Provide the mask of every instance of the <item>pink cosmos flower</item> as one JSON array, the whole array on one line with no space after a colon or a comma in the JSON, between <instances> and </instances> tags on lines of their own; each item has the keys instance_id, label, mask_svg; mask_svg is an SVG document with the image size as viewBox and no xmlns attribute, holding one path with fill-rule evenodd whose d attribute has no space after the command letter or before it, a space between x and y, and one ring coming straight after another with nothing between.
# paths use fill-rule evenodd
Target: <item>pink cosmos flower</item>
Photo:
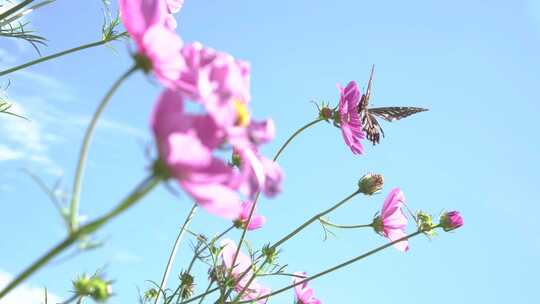
<instances>
[{"instance_id":1,"label":"pink cosmos flower","mask_svg":"<svg viewBox=\"0 0 540 304\"><path fill-rule=\"evenodd\" d=\"M362 125L359 113L358 112L358 106L360 101L361 93L355 81L351 81L344 89L338 85L340 92L339 111L340 125L345 142L354 154L363 154L363 147L360 141L366 137L362 129Z\"/></svg>"},{"instance_id":2,"label":"pink cosmos flower","mask_svg":"<svg viewBox=\"0 0 540 304\"><path fill-rule=\"evenodd\" d=\"M176 82L177 89L188 98L203 104L211 116L215 119L216 123L231 133L231 128L240 127L244 128L248 126L250 121L247 106L250 99L250 82L249 63L234 59L231 55L213 50L205 47L199 43L193 43L185 46L181 51L187 65Z\"/></svg>"},{"instance_id":3,"label":"pink cosmos flower","mask_svg":"<svg viewBox=\"0 0 540 304\"><path fill-rule=\"evenodd\" d=\"M307 281L295 286L295 292L296 300L295 304L321 304L321 301L317 299L313 296L313 289L307 286ZM296 272L293 281L293 285L305 279L308 275L304 272Z\"/></svg>"},{"instance_id":4,"label":"pink cosmos flower","mask_svg":"<svg viewBox=\"0 0 540 304\"><path fill-rule=\"evenodd\" d=\"M193 199L210 213L232 220L238 218L242 211L242 203L235 185L240 174L233 168L217 157L213 153L224 141L223 133L210 116L189 114L184 112L182 96L173 90L166 90L159 98L154 110L151 123L161 160L165 163L171 175L177 180L180 185Z\"/></svg>"},{"instance_id":5,"label":"pink cosmos flower","mask_svg":"<svg viewBox=\"0 0 540 304\"><path fill-rule=\"evenodd\" d=\"M450 211L442 215L440 220L440 224L445 231L450 231L458 228L462 226L463 226L464 222L463 219L458 211Z\"/></svg>"},{"instance_id":6,"label":"pink cosmos flower","mask_svg":"<svg viewBox=\"0 0 540 304\"><path fill-rule=\"evenodd\" d=\"M136 45L138 50L138 64L142 65L145 71L153 71L157 78L166 86L171 87L185 66L184 60L180 53L183 43L179 36L166 24L169 13L164 0L119 0L119 5L120 15L123 23Z\"/></svg>"},{"instance_id":7,"label":"pink cosmos flower","mask_svg":"<svg viewBox=\"0 0 540 304\"><path fill-rule=\"evenodd\" d=\"M408 221L401 208L404 206L405 201L405 197L403 193L399 188L394 188L389 194L385 200L381 212L381 214L374 219L373 226L376 232L382 235L392 241L394 241L406 236L405 230ZM395 248L401 251L407 251L409 248L407 239L393 245Z\"/></svg>"},{"instance_id":8,"label":"pink cosmos flower","mask_svg":"<svg viewBox=\"0 0 540 304\"><path fill-rule=\"evenodd\" d=\"M237 249L238 249L235 242L229 239L226 239L220 242L222 247L221 256L224 265L226 269L232 269L231 274L237 281L235 287L235 292L241 292L253 275L253 271L251 269L251 258L240 251L236 260L235 265L232 265ZM268 295L271 291L270 289L260 284L255 280L253 280L241 297L241 299L247 301L256 299L263 296ZM266 303L267 299L262 299L256 302L258 304ZM239 281L239 279L247 270L247 273Z\"/></svg>"},{"instance_id":9,"label":"pink cosmos flower","mask_svg":"<svg viewBox=\"0 0 540 304\"><path fill-rule=\"evenodd\" d=\"M260 228L266 223L266 219L264 216L258 215L256 210L255 208L254 213L249 224L247 224L248 218L249 220L249 215L253 206L253 202L251 201L247 201L242 204L242 211L239 218L236 220L238 221L243 225L247 225L247 229L251 231L251 230L255 230Z\"/></svg>"}]
</instances>

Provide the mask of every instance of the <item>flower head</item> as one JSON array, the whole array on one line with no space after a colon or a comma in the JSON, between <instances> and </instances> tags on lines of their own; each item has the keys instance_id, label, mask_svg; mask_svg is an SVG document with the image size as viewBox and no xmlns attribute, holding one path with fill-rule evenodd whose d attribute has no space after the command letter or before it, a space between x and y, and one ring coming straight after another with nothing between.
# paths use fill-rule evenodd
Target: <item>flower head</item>
<instances>
[{"instance_id":1,"label":"flower head","mask_svg":"<svg viewBox=\"0 0 540 304\"><path fill-rule=\"evenodd\" d=\"M384 179L382 175L378 174L374 174L368 173L361 178L358 184L360 192L366 195L372 195L379 192L383 187L384 185Z\"/></svg>"},{"instance_id":2,"label":"flower head","mask_svg":"<svg viewBox=\"0 0 540 304\"><path fill-rule=\"evenodd\" d=\"M270 289L260 284L255 280L252 281L250 285L246 287L248 282L254 274L252 270L252 265L251 258L240 251L238 254L235 264L233 266L233 260L238 249L234 241L226 239L221 242L222 249L221 256L224 265L226 269L232 269L231 273L235 280L235 291L240 292L245 289L245 290L241 298L243 300L253 300L271 293ZM262 299L256 302L258 304L262 304L266 302L266 299ZM239 278L243 275L243 278Z\"/></svg>"},{"instance_id":3,"label":"flower head","mask_svg":"<svg viewBox=\"0 0 540 304\"><path fill-rule=\"evenodd\" d=\"M296 304L319 304L322 302L313 296L313 292L312 288L308 287L307 281L295 286ZM296 284L301 281L305 279L308 275L304 272L296 272L293 280L293 284Z\"/></svg>"},{"instance_id":4,"label":"flower head","mask_svg":"<svg viewBox=\"0 0 540 304\"><path fill-rule=\"evenodd\" d=\"M352 81L344 88L342 88L338 85L340 91L339 110L339 121L343 137L346 143L354 154L363 154L363 147L360 141L366 137L363 131L360 116L357 109L360 101L361 94L356 82Z\"/></svg>"},{"instance_id":5,"label":"flower head","mask_svg":"<svg viewBox=\"0 0 540 304\"><path fill-rule=\"evenodd\" d=\"M255 230L261 228L266 222L266 217L256 214L256 208L248 225L249 216L252 208L253 208L253 201L247 201L242 204L242 211L239 218L235 221L235 225L241 228L245 227L247 225L247 230Z\"/></svg>"},{"instance_id":6,"label":"flower head","mask_svg":"<svg viewBox=\"0 0 540 304\"><path fill-rule=\"evenodd\" d=\"M464 222L463 219L458 211L451 211L443 214L440 218L440 225L443 229L445 231L450 231L458 228L462 226L463 226Z\"/></svg>"},{"instance_id":7,"label":"flower head","mask_svg":"<svg viewBox=\"0 0 540 304\"><path fill-rule=\"evenodd\" d=\"M224 161L214 155L214 151L223 143L225 139L222 131L208 115L201 115L189 114L184 111L182 96L174 91L166 90L159 98L154 110L151 123L161 159L169 171L169 175L176 179L181 187L199 204L209 212L228 219L237 219L242 211L242 204L236 186L240 174Z\"/></svg>"},{"instance_id":8,"label":"flower head","mask_svg":"<svg viewBox=\"0 0 540 304\"><path fill-rule=\"evenodd\" d=\"M161 82L166 86L171 87L173 83L179 76L181 71L185 66L184 60L180 53L183 43L180 38L167 24L169 13L164 0L120 0L119 5L120 15L123 23L136 45L139 52L136 57L138 65L143 68L146 72L152 71Z\"/></svg>"},{"instance_id":9,"label":"flower head","mask_svg":"<svg viewBox=\"0 0 540 304\"><path fill-rule=\"evenodd\" d=\"M373 226L376 232L387 238L392 242L397 240L406 236L405 230L408 221L401 208L402 208L405 202L405 197L403 193L399 188L394 188L389 194L385 200L381 212L381 214L374 219ZM409 248L407 239L393 245L395 248L401 251L407 251Z\"/></svg>"}]
</instances>

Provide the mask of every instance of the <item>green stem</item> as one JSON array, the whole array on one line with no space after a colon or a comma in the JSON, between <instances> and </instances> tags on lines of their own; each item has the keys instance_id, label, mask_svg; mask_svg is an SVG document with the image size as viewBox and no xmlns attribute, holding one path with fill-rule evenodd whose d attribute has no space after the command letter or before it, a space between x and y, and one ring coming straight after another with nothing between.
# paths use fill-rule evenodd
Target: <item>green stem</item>
<instances>
[{"instance_id":1,"label":"green stem","mask_svg":"<svg viewBox=\"0 0 540 304\"><path fill-rule=\"evenodd\" d=\"M300 128L287 139L287 140L281 147L276 154L273 159L273 161L276 161L284 150L294 138L305 130L319 122L324 121L324 119L320 118L318 118Z\"/></svg>"},{"instance_id":2,"label":"green stem","mask_svg":"<svg viewBox=\"0 0 540 304\"><path fill-rule=\"evenodd\" d=\"M213 281L211 281L210 284L205 292L190 299L182 303L186 304L202 298L204 301L204 299L207 295L215 292L219 290L221 288L217 287L210 289L213 283ZM200 301L199 303L201 303Z\"/></svg>"},{"instance_id":3,"label":"green stem","mask_svg":"<svg viewBox=\"0 0 540 304\"><path fill-rule=\"evenodd\" d=\"M281 245L294 236L302 230L325 215L339 208L340 207L355 196L359 194L360 192L361 191L357 190L333 206L317 214L301 225L293 231L278 241L271 247L275 249Z\"/></svg>"},{"instance_id":4,"label":"green stem","mask_svg":"<svg viewBox=\"0 0 540 304\"><path fill-rule=\"evenodd\" d=\"M201 298L199 302L197 303L199 304L203 303L204 300L206 296L207 295L209 294L209 290L210 290L214 282L213 279L209 284L205 292L206 293L203 293Z\"/></svg>"},{"instance_id":5,"label":"green stem","mask_svg":"<svg viewBox=\"0 0 540 304\"><path fill-rule=\"evenodd\" d=\"M335 266L304 279L286 287L277 290L269 294L250 301L242 301L238 304L245 303L250 303L265 299L278 294L295 287L296 286L315 279L325 275L356 262L376 253L389 247L395 244L413 237L423 233L423 231L418 231L413 233L399 239L376 248L364 254L358 256Z\"/></svg>"},{"instance_id":6,"label":"green stem","mask_svg":"<svg viewBox=\"0 0 540 304\"><path fill-rule=\"evenodd\" d=\"M91 142L92 136L97 123L102 113L112 96L123 82L134 72L138 69L135 65L127 71L117 80L113 84L100 103L93 116L87 128L80 151L79 158L76 170L70 204L70 231L73 232L78 228L78 215L79 199L82 185L82 179L89 146Z\"/></svg>"},{"instance_id":7,"label":"green stem","mask_svg":"<svg viewBox=\"0 0 540 304\"><path fill-rule=\"evenodd\" d=\"M11 73L43 62L57 58L71 53L90 48L98 46L103 45L109 42L117 39L125 35L125 32L112 36L107 39L104 39L94 42L83 45L66 50L47 56L40 58L6 70L0 72L0 76L4 76Z\"/></svg>"},{"instance_id":8,"label":"green stem","mask_svg":"<svg viewBox=\"0 0 540 304\"><path fill-rule=\"evenodd\" d=\"M4 12L5 13L0 14L0 20L4 19L17 11L21 9L27 5L31 3L36 0L26 0L22 2L21 2Z\"/></svg>"},{"instance_id":9,"label":"green stem","mask_svg":"<svg viewBox=\"0 0 540 304\"><path fill-rule=\"evenodd\" d=\"M273 158L273 161L276 162L279 157L288 145L301 133L310 127L316 124L321 121L324 121L324 119L318 118L305 125L300 128L291 135L279 149ZM237 249L234 256L233 261L231 265L235 265L237 259L243 242L247 233L247 229L248 225L245 225L242 232L238 245ZM260 195L260 191L258 191L256 195L246 223L250 223L257 205L258 199ZM232 273L232 266L228 273L229 277ZM230 293L231 289L230 289L226 296Z\"/></svg>"},{"instance_id":10,"label":"green stem","mask_svg":"<svg viewBox=\"0 0 540 304\"><path fill-rule=\"evenodd\" d=\"M342 200L337 203L333 206L315 215L298 227L293 231L273 244L270 248L270 251L275 250L281 245L293 237L308 226L314 222L318 220L325 215L337 209L355 196L362 192L359 191L361 190L357 190ZM256 277L256 274L253 274L250 278L245 286L232 302L236 302L250 285ZM251 267L249 267L237 280L242 280L245 275L250 271ZM259 268L262 269L267 263L268 259L265 259Z\"/></svg>"},{"instance_id":11,"label":"green stem","mask_svg":"<svg viewBox=\"0 0 540 304\"><path fill-rule=\"evenodd\" d=\"M166 268L161 281L159 290L165 290L165 289L170 272L180 244L183 237L185 231L189 225L197 209L197 205L198 204L194 203L191 209L186 218L182 227L179 232L174 244L173 248L171 252L167 263ZM154 303L157 304L160 299L161 293L158 293Z\"/></svg>"},{"instance_id":12,"label":"green stem","mask_svg":"<svg viewBox=\"0 0 540 304\"><path fill-rule=\"evenodd\" d=\"M79 229L68 236L61 242L50 250L31 265L0 291L0 300L9 293L9 292L45 265L75 242L81 237L89 234L95 231L104 225L110 220L117 216L126 210L152 190L160 182L161 178L156 176L151 176L146 179L126 198L112 210L108 213L97 219L83 226Z\"/></svg>"},{"instance_id":13,"label":"green stem","mask_svg":"<svg viewBox=\"0 0 540 304\"><path fill-rule=\"evenodd\" d=\"M324 218L319 218L319 221L326 225L337 228L349 229L362 228L373 227L373 224L357 225L340 225L332 223L323 219Z\"/></svg>"}]
</instances>

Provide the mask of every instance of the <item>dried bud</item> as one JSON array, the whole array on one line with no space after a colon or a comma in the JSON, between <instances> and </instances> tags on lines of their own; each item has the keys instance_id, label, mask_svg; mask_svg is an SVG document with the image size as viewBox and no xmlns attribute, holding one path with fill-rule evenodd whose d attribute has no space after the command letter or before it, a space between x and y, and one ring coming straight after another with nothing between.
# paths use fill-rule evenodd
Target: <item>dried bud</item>
<instances>
[{"instance_id":1,"label":"dried bud","mask_svg":"<svg viewBox=\"0 0 540 304\"><path fill-rule=\"evenodd\" d=\"M87 277L86 275L82 275L73 282L73 285L76 293L80 296L89 296L94 300L98 302L104 302L108 300L112 294L112 289L111 282L105 280L98 276Z\"/></svg>"},{"instance_id":2,"label":"dried bud","mask_svg":"<svg viewBox=\"0 0 540 304\"><path fill-rule=\"evenodd\" d=\"M364 194L367 195L372 195L380 191L383 187L384 183L384 179L382 175L378 174L372 174L370 173L363 176L358 183L359 191Z\"/></svg>"},{"instance_id":3,"label":"dried bud","mask_svg":"<svg viewBox=\"0 0 540 304\"><path fill-rule=\"evenodd\" d=\"M193 276L188 273L184 272L182 272L180 276L181 286L181 298L184 299L190 298L193 293L195 285Z\"/></svg>"},{"instance_id":4,"label":"dried bud","mask_svg":"<svg viewBox=\"0 0 540 304\"><path fill-rule=\"evenodd\" d=\"M264 257L265 255L266 260L269 264L273 264L277 258L279 252L278 251L277 252L275 247L271 246L268 244L266 244L262 249L262 253Z\"/></svg>"},{"instance_id":5,"label":"dried bud","mask_svg":"<svg viewBox=\"0 0 540 304\"><path fill-rule=\"evenodd\" d=\"M441 215L439 224L443 229L443 230L447 232L458 228L462 226L464 223L463 219L458 211L451 211L445 213Z\"/></svg>"}]
</instances>

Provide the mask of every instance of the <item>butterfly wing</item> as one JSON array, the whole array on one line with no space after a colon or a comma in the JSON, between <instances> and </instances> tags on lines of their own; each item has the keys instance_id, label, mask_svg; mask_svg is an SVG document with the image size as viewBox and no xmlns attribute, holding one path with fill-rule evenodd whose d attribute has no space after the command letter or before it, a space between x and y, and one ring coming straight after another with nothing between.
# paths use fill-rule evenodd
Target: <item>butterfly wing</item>
<instances>
[{"instance_id":1,"label":"butterfly wing","mask_svg":"<svg viewBox=\"0 0 540 304\"><path fill-rule=\"evenodd\" d=\"M368 110L370 114L375 115L386 120L390 122L402 119L417 113L427 111L428 109L416 107L379 107L375 108L369 108Z\"/></svg>"},{"instance_id":2,"label":"butterfly wing","mask_svg":"<svg viewBox=\"0 0 540 304\"><path fill-rule=\"evenodd\" d=\"M364 111L362 117L362 123L363 129L366 133L366 138L373 143L373 145L377 144L380 142L381 134L383 138L384 136L384 132L382 128L374 115L373 115L368 111Z\"/></svg>"},{"instance_id":3,"label":"butterfly wing","mask_svg":"<svg viewBox=\"0 0 540 304\"><path fill-rule=\"evenodd\" d=\"M371 95L371 91L372 83L374 72L374 66L373 64L371 71L370 77L368 83L366 91L362 96L359 104L358 111L360 113L362 111L367 109L369 101Z\"/></svg>"}]
</instances>

